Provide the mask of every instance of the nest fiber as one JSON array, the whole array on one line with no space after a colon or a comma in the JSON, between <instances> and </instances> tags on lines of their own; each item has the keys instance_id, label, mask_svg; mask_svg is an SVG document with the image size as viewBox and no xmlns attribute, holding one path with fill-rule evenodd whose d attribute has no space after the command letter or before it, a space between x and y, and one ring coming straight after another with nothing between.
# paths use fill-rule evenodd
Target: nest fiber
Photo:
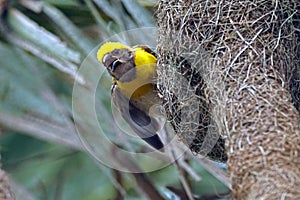
<instances>
[{"instance_id":1,"label":"nest fiber","mask_svg":"<svg viewBox=\"0 0 300 200\"><path fill-rule=\"evenodd\" d=\"M299 1L294 0L228 1L182 1L172 0L168 1L160 0L157 9L158 27L159 81L160 89L165 99L165 107L175 130L192 151L199 153L217 160L224 161L228 158L228 168L231 176L233 191L233 199L281 199L300 199L300 143L299 112L300 98L299 91L300 81L299 42L300 38ZM226 142L227 157L224 146Z\"/></svg>"}]
</instances>

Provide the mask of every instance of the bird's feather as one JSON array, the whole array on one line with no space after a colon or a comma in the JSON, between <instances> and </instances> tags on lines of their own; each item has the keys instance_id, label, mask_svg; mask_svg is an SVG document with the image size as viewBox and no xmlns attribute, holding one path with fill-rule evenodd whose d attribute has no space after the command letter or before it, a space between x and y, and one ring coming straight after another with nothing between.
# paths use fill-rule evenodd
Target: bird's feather
<instances>
[{"instance_id":1,"label":"bird's feather","mask_svg":"<svg viewBox=\"0 0 300 200\"><path fill-rule=\"evenodd\" d=\"M159 131L159 122L154 118L149 115L149 111L142 110L138 108L132 103L130 99L129 99L121 93L119 89L117 84L114 84L112 88L112 95L113 101L116 106L119 110L123 118L136 133L136 134L149 144L156 149L160 149L164 146L156 132Z\"/></svg>"}]
</instances>

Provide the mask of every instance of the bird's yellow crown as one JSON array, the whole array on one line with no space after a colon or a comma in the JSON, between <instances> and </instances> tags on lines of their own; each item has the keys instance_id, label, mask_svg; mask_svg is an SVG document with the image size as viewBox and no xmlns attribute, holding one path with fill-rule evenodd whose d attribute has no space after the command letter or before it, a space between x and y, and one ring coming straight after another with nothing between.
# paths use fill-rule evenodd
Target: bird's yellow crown
<instances>
[{"instance_id":1,"label":"bird's yellow crown","mask_svg":"<svg viewBox=\"0 0 300 200\"><path fill-rule=\"evenodd\" d=\"M125 48L131 50L131 48L119 42L106 42L106 43L102 45L99 49L97 53L97 58L101 63L102 61L102 60L105 54L112 52L115 49L120 49Z\"/></svg>"}]
</instances>

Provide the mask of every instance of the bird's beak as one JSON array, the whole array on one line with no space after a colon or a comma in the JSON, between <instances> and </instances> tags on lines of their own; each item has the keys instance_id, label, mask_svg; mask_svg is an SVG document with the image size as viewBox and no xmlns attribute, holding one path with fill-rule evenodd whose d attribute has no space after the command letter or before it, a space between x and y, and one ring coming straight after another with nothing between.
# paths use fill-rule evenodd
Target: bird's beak
<instances>
[{"instance_id":1,"label":"bird's beak","mask_svg":"<svg viewBox=\"0 0 300 200\"><path fill-rule=\"evenodd\" d=\"M116 68L120 65L124 63L124 61L123 61L119 58L116 56L114 56L110 54L106 54L103 58L102 61L105 66L105 67L109 69L109 71L114 72Z\"/></svg>"},{"instance_id":2,"label":"bird's beak","mask_svg":"<svg viewBox=\"0 0 300 200\"><path fill-rule=\"evenodd\" d=\"M122 64L123 64L123 61L119 59L116 60L112 63L111 68L111 69L113 73L115 69Z\"/></svg>"}]
</instances>

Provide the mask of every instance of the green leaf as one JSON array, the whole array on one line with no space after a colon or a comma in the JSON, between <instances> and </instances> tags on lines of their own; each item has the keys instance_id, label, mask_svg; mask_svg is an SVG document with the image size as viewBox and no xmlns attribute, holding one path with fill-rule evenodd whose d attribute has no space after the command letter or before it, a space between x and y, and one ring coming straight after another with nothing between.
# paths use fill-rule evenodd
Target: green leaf
<instances>
[{"instance_id":1,"label":"green leaf","mask_svg":"<svg viewBox=\"0 0 300 200\"><path fill-rule=\"evenodd\" d=\"M45 3L43 5L43 12L58 26L72 41L75 44L87 55L92 49L94 47L87 37L84 36L81 30L76 27L73 22L68 19L63 13L56 8L52 6Z\"/></svg>"},{"instance_id":2,"label":"green leaf","mask_svg":"<svg viewBox=\"0 0 300 200\"><path fill-rule=\"evenodd\" d=\"M9 23L12 29L19 34L24 38L50 53L51 54L59 58L68 60L72 62L79 63L80 61L80 54L76 51L69 48L66 43L61 40L56 36L39 25L27 17L19 11L15 9L11 9L8 16Z\"/></svg>"},{"instance_id":3,"label":"green leaf","mask_svg":"<svg viewBox=\"0 0 300 200\"><path fill-rule=\"evenodd\" d=\"M122 0L122 1L125 6L127 10L130 14L135 20L139 26L154 26L154 21L153 17L148 10L141 6L140 4L133 0Z\"/></svg>"}]
</instances>

